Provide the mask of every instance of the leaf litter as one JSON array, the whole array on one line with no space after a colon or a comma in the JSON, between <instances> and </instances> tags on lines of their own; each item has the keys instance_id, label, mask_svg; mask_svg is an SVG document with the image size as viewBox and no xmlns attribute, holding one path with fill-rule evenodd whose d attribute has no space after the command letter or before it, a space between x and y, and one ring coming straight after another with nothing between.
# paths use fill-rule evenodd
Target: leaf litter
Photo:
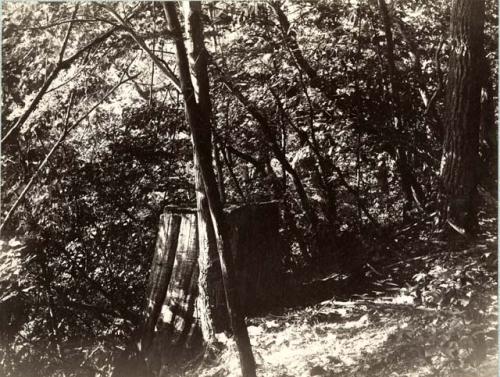
<instances>
[{"instance_id":1,"label":"leaf litter","mask_svg":"<svg viewBox=\"0 0 500 377\"><path fill-rule=\"evenodd\" d=\"M497 375L498 354L497 319L497 282L496 237L487 232L473 248L449 252L438 249L444 245L429 239L427 245L433 245L433 252L404 261L376 267L383 279L373 281L372 290L343 300L334 297L311 306L286 309L280 312L246 320L257 365L257 375L264 377L292 377L309 376L362 377L366 376L395 377L492 377ZM218 333L218 340L227 346L215 359L205 361L184 371L185 376L215 377L240 376L238 353L233 338Z\"/></svg>"}]
</instances>

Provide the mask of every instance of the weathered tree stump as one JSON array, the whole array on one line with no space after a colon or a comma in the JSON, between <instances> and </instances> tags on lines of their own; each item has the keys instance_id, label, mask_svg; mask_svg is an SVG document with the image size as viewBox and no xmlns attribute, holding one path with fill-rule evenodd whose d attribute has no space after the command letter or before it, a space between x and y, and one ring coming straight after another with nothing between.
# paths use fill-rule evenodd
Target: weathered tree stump
<instances>
[{"instance_id":1,"label":"weathered tree stump","mask_svg":"<svg viewBox=\"0 0 500 377\"><path fill-rule=\"evenodd\" d=\"M282 294L282 268L281 261L283 253L282 244L279 232L280 214L277 203L269 202L229 208L227 213L230 232L230 240L235 266L241 303L246 315L253 315L273 305Z\"/></svg>"},{"instance_id":2,"label":"weathered tree stump","mask_svg":"<svg viewBox=\"0 0 500 377\"><path fill-rule=\"evenodd\" d=\"M198 293L198 247L196 213L195 209L184 209L168 207L161 216L155 253L153 259L148 286L148 300L145 316L142 337L142 349L150 360L159 367L169 362L174 353L178 356L187 350L195 348L201 341L196 304ZM277 303L283 292L281 259L282 247L279 231L280 215L277 203L272 202L231 207L226 210L230 232L230 241L242 308L245 315L256 314ZM211 301L216 303L214 325L217 332L229 330L229 325L221 276L208 291L216 297Z\"/></svg>"}]
</instances>

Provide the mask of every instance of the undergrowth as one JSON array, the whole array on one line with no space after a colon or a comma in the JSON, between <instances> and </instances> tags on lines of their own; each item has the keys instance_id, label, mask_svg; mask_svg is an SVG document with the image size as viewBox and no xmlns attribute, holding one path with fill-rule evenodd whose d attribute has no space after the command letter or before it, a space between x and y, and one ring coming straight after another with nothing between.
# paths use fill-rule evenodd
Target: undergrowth
<instances>
[{"instance_id":1,"label":"undergrowth","mask_svg":"<svg viewBox=\"0 0 500 377\"><path fill-rule=\"evenodd\" d=\"M441 377L488 377L497 375L497 257L496 220L482 219L483 232L474 241L457 243L451 246L435 236L427 236L428 229L423 228L418 232L413 232L411 237L399 239L399 260L382 260L363 266L364 277L369 283L365 291L346 297L335 292L331 298L310 306L290 308L249 320L249 331L258 367L258 375L271 377L320 376ZM240 372L236 348L232 339L224 334L219 334L219 340L226 345L224 351L184 370L183 376L197 375L207 377L238 376Z\"/></svg>"}]
</instances>

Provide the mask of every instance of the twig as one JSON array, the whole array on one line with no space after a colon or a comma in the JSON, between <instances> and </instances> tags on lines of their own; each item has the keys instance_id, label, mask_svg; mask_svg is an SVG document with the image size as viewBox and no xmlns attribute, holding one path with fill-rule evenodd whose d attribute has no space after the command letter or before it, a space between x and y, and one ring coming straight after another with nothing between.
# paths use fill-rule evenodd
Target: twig
<instances>
[{"instance_id":1,"label":"twig","mask_svg":"<svg viewBox=\"0 0 500 377\"><path fill-rule=\"evenodd\" d=\"M366 266L373 272L377 275L382 276L384 276L384 274L383 274L378 271L372 266L368 263L366 263Z\"/></svg>"},{"instance_id":2,"label":"twig","mask_svg":"<svg viewBox=\"0 0 500 377\"><path fill-rule=\"evenodd\" d=\"M339 306L346 306L350 307L363 305L375 307L385 307L390 309L394 309L416 311L420 311L434 313L443 313L453 315L459 315L463 314L463 311L451 310L440 308L429 308L421 306L417 306L409 304L388 303L372 300L358 300L354 301L349 301L345 302L339 301L330 301L331 304Z\"/></svg>"},{"instance_id":3,"label":"twig","mask_svg":"<svg viewBox=\"0 0 500 377\"><path fill-rule=\"evenodd\" d=\"M415 257L399 261L382 267L384 269L393 267L399 264L402 264L418 260L418 259L427 260L433 259L446 254L451 255L463 254L467 254L474 251L477 251L477 249L482 248L482 245L477 245L471 248L458 251L450 251L448 250L443 252L435 253L431 255L422 256L422 255Z\"/></svg>"}]
</instances>

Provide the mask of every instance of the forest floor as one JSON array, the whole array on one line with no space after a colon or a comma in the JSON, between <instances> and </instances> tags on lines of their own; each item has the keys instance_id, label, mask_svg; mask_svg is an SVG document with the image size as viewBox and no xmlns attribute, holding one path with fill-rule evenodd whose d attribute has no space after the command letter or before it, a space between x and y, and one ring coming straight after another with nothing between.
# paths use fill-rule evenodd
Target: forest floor
<instances>
[{"instance_id":1,"label":"forest floor","mask_svg":"<svg viewBox=\"0 0 500 377\"><path fill-rule=\"evenodd\" d=\"M366 265L366 278L371 281L362 292L346 297L336 294L331 298L309 306L289 308L257 318L248 319L248 329L256 358L258 376L281 377L322 376L354 377L369 376L392 377L422 377L431 376L454 377L497 377L498 350L497 322L497 232L495 219L482 219L482 233L475 241L450 246L434 237L425 236L427 230L413 231L409 237L400 237L398 254L407 256L383 265ZM185 376L219 377L240 375L237 351L234 342L221 334L219 340L227 346L222 353L186 370ZM339 276L331 276L316 280L327 282Z\"/></svg>"}]
</instances>

